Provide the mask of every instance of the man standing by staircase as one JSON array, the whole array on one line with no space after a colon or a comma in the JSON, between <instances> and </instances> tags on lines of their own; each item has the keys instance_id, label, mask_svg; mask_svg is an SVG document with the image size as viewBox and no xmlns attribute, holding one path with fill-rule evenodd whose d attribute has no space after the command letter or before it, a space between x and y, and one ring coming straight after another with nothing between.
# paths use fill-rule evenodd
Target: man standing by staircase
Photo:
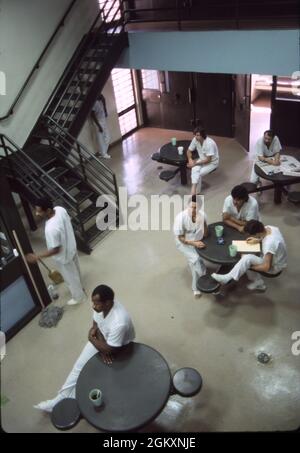
<instances>
[{"instance_id":1,"label":"man standing by staircase","mask_svg":"<svg viewBox=\"0 0 300 453\"><path fill-rule=\"evenodd\" d=\"M75 236L70 218L67 212L64 208L58 206L54 207L52 202L48 197L44 197L37 200L35 208L37 216L45 219L45 235L47 247L47 251L42 252L38 254L29 254L26 256L28 263L37 263L39 259L43 258L52 257L55 261L58 269L62 275L72 295L72 299L67 302L68 305L75 305L87 299L82 286Z\"/></svg>"},{"instance_id":2,"label":"man standing by staircase","mask_svg":"<svg viewBox=\"0 0 300 453\"><path fill-rule=\"evenodd\" d=\"M108 154L108 150L110 142L110 135L106 119L108 115L107 116L106 104L104 96L100 94L97 99L91 112L91 118L93 123L96 127L96 131L97 141L99 149L95 154L95 156L99 156L108 159L112 157Z\"/></svg>"}]
</instances>

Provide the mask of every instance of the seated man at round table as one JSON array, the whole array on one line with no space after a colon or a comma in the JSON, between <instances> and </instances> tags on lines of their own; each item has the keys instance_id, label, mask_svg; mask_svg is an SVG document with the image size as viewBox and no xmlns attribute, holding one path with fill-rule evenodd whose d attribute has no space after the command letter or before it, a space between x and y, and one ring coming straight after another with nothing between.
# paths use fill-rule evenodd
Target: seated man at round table
<instances>
[{"instance_id":1,"label":"seated man at round table","mask_svg":"<svg viewBox=\"0 0 300 453\"><path fill-rule=\"evenodd\" d=\"M204 129L198 127L194 129L194 137L187 151L187 156L188 160L187 167L191 169L191 175L192 183L191 194L193 195L197 194L197 186L199 194L201 192L202 176L207 175L218 167L219 163L219 154L217 145L214 140L208 137ZM192 153L196 150L198 154L197 159L193 160Z\"/></svg>"},{"instance_id":2,"label":"seated man at round table","mask_svg":"<svg viewBox=\"0 0 300 453\"><path fill-rule=\"evenodd\" d=\"M179 251L185 255L191 270L192 276L192 289L195 297L200 297L201 293L197 288L197 284L198 278L206 274L206 267L203 261L197 252L195 248L203 248L206 246L202 241L203 237L207 236L208 232L206 215L201 210L202 203L201 196L193 195L186 209L178 214L175 219L173 230L175 237L176 246Z\"/></svg>"},{"instance_id":3,"label":"seated man at round table","mask_svg":"<svg viewBox=\"0 0 300 453\"><path fill-rule=\"evenodd\" d=\"M264 226L259 220L249 220L243 230L251 236L246 240L251 244L261 243L261 256L257 256L253 254L244 254L231 270L229 273L223 275L214 273L210 276L222 284L226 284L232 279L237 281L246 273L251 283L246 286L250 290L257 290L266 291L266 286L261 276L258 272L277 274L287 267L287 253L285 241L279 229L274 226Z\"/></svg>"},{"instance_id":4,"label":"seated man at round table","mask_svg":"<svg viewBox=\"0 0 300 453\"><path fill-rule=\"evenodd\" d=\"M256 173L254 168L257 161L265 162L271 165L278 166L280 165L280 153L282 149L279 139L272 130L268 130L264 132L264 135L257 142L255 146L255 161L253 165L250 180L250 182L256 184L257 186L261 184L260 178Z\"/></svg>"},{"instance_id":5,"label":"seated man at round table","mask_svg":"<svg viewBox=\"0 0 300 453\"><path fill-rule=\"evenodd\" d=\"M75 398L75 391L76 385L80 372L91 357L100 352L103 362L109 365L112 363L113 357L122 347L133 341L135 337L135 333L131 317L123 305L114 299L114 291L109 287L105 285L99 285L94 290L92 294L92 300L94 312L93 315L93 324L88 333L88 342L75 363L72 370L55 398L51 400L43 401L33 407L51 413L55 405L64 398Z\"/></svg>"},{"instance_id":6,"label":"seated man at round table","mask_svg":"<svg viewBox=\"0 0 300 453\"><path fill-rule=\"evenodd\" d=\"M227 196L224 202L223 208L223 212L222 217L225 224L237 230L242 233L244 232L244 228L247 222L251 220L260 220L258 203L254 197L248 195L248 193L245 187L241 185L237 185L231 190L231 195Z\"/></svg>"}]
</instances>

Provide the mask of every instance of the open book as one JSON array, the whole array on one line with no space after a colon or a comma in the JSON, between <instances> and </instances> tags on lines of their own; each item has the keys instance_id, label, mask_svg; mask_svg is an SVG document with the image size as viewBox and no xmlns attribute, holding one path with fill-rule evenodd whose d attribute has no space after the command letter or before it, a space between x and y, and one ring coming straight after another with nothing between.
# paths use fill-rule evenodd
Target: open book
<instances>
[{"instance_id":1,"label":"open book","mask_svg":"<svg viewBox=\"0 0 300 453\"><path fill-rule=\"evenodd\" d=\"M233 240L232 243L233 246L234 244L237 248L238 253L239 252L250 253L257 253L261 251L261 245L260 243L256 244L248 244L246 240L242 241L237 240Z\"/></svg>"}]
</instances>

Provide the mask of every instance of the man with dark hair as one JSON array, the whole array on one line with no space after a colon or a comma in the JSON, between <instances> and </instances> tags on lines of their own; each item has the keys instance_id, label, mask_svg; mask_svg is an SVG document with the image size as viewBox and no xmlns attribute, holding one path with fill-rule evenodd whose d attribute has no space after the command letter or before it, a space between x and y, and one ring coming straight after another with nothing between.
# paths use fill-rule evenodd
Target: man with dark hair
<instances>
[{"instance_id":1,"label":"man with dark hair","mask_svg":"<svg viewBox=\"0 0 300 453\"><path fill-rule=\"evenodd\" d=\"M208 232L207 223L207 219L202 209L202 203L201 196L193 195L186 209L177 215L175 220L173 229L175 237L176 246L179 251L184 254L188 261L192 275L192 289L195 297L201 296L201 292L197 288L197 279L206 273L206 268L203 261L197 252L195 248L203 248L206 246L202 241L203 237L207 236Z\"/></svg>"},{"instance_id":2,"label":"man with dark hair","mask_svg":"<svg viewBox=\"0 0 300 453\"><path fill-rule=\"evenodd\" d=\"M227 225L238 230L238 231L242 232L244 231L244 227L249 220L259 220L259 213L258 204L254 197L248 195L248 193L244 186L240 185L236 185L231 191L231 195L227 196L224 202L223 209L223 222Z\"/></svg>"},{"instance_id":3,"label":"man with dark hair","mask_svg":"<svg viewBox=\"0 0 300 453\"><path fill-rule=\"evenodd\" d=\"M199 194L201 192L202 176L207 175L218 167L219 163L219 156L218 149L217 145L214 140L208 137L204 129L197 127L194 131L194 137L188 149L187 154L188 162L187 167L191 168L191 172L192 186L191 193L192 195L197 194L197 185ZM195 159L193 159L192 153L196 150L199 156Z\"/></svg>"},{"instance_id":4,"label":"man with dark hair","mask_svg":"<svg viewBox=\"0 0 300 453\"><path fill-rule=\"evenodd\" d=\"M267 163L271 165L278 166L280 165L280 153L282 149L279 139L272 130L268 130L264 132L263 137L258 140L255 146L255 161L253 166L251 175L250 180L252 183L256 184L260 183L260 178L256 173L254 169L255 163L258 161Z\"/></svg>"},{"instance_id":5,"label":"man with dark hair","mask_svg":"<svg viewBox=\"0 0 300 453\"><path fill-rule=\"evenodd\" d=\"M273 226L264 226L260 221L254 220L249 220L243 230L251 236L246 240L251 244L261 243L261 256L257 256L252 254L244 254L241 258L229 273L223 275L214 273L211 275L215 280L223 284L227 283L232 279L237 281L246 273L251 283L246 286L250 290L267 290L262 277L258 272L263 272L273 274L277 274L287 267L287 253L285 241L279 229Z\"/></svg>"},{"instance_id":6,"label":"man with dark hair","mask_svg":"<svg viewBox=\"0 0 300 453\"><path fill-rule=\"evenodd\" d=\"M105 285L99 285L94 290L92 294L92 302L94 311L93 318L93 324L88 333L88 342L81 353L68 377L56 397L51 400L44 401L34 406L36 408L47 412L51 412L55 405L61 400L65 398L75 398L75 391L77 380L82 369L89 359L99 352L103 361L108 365L112 363L114 355L124 347L134 340L135 334L133 323L129 314L122 304L114 300L114 291L109 287Z\"/></svg>"},{"instance_id":7,"label":"man with dark hair","mask_svg":"<svg viewBox=\"0 0 300 453\"><path fill-rule=\"evenodd\" d=\"M35 211L37 216L45 220L45 234L47 250L38 254L28 254L26 258L29 263L35 263L41 258L52 257L56 264L56 266L62 275L71 293L72 297L67 303L69 305L75 305L87 299L82 286L75 236L70 218L67 212L64 208L58 206L54 207L52 202L48 197L44 197L36 201Z\"/></svg>"},{"instance_id":8,"label":"man with dark hair","mask_svg":"<svg viewBox=\"0 0 300 453\"><path fill-rule=\"evenodd\" d=\"M101 93L97 98L95 103L91 112L91 119L94 126L96 126L95 133L96 131L97 142L99 150L95 154L95 156L99 156L108 159L112 157L108 154L108 150L110 142L110 135L107 123L107 116L106 102L104 97Z\"/></svg>"}]
</instances>

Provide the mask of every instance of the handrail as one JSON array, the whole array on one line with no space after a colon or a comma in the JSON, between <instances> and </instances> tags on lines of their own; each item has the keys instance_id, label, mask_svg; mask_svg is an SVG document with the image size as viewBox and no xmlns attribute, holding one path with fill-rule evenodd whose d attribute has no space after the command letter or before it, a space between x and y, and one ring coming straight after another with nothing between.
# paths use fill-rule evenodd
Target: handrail
<instances>
[{"instance_id":1,"label":"handrail","mask_svg":"<svg viewBox=\"0 0 300 453\"><path fill-rule=\"evenodd\" d=\"M28 161L28 165L31 164L37 174L42 174L44 178L44 182L51 187L57 187L65 197L67 202L72 207L77 206L77 202L73 196L68 192L55 180L46 172L32 159L12 140L4 134L0 134L1 142L2 140L3 145L0 145L0 148L4 148L5 154L7 149L9 149L13 155L15 153L20 153L21 156ZM5 140L16 149L12 151L12 148L5 143ZM50 182L46 181L49 180Z\"/></svg>"},{"instance_id":2,"label":"handrail","mask_svg":"<svg viewBox=\"0 0 300 453\"><path fill-rule=\"evenodd\" d=\"M114 0L109 10L105 15L104 10L100 10L84 39L82 41L79 47L58 82L51 96L43 110L42 115L47 115L48 110L57 95L59 96L55 106L51 113L52 117L55 113L57 108L61 105L61 101L67 91L69 96L66 100L65 107L62 111L59 120L65 113L65 109L68 107L70 99L75 96L72 108L67 115L64 121L65 124L68 121L80 98L83 91L88 85L92 77L91 73L85 80L81 80L80 75L80 69L84 59L86 59L86 51L80 58L72 72L72 76L70 79L69 74L70 70L74 64L81 50L88 41L89 43L89 48L92 49L92 54L88 57L86 65L88 65L92 62L93 58L97 53L98 49L93 47L98 38L98 34L100 34L106 29L108 24L106 20L112 11L118 0ZM124 28L124 22L121 13L121 17L117 22L111 35L115 35L116 28L120 25L122 25L122 31ZM122 13L120 6L114 13L113 20L109 23L113 23L116 16L120 12ZM99 20L101 18L101 23L97 29L97 33L93 33ZM72 83L77 77L77 80L71 91L68 91ZM66 85L64 88L63 92L60 93L61 88L66 80ZM81 88L78 93L77 88ZM92 41L89 40L92 35Z\"/></svg>"},{"instance_id":3,"label":"handrail","mask_svg":"<svg viewBox=\"0 0 300 453\"><path fill-rule=\"evenodd\" d=\"M39 70L40 63L43 58L45 54L48 50L60 28L63 26L66 18L73 7L77 0L72 0L62 18L59 22L55 30L52 34L41 54L36 62L21 88L18 93L15 99L5 115L0 117L0 121L7 119L11 115L13 114L15 107L23 93L33 75L38 68Z\"/></svg>"}]
</instances>

